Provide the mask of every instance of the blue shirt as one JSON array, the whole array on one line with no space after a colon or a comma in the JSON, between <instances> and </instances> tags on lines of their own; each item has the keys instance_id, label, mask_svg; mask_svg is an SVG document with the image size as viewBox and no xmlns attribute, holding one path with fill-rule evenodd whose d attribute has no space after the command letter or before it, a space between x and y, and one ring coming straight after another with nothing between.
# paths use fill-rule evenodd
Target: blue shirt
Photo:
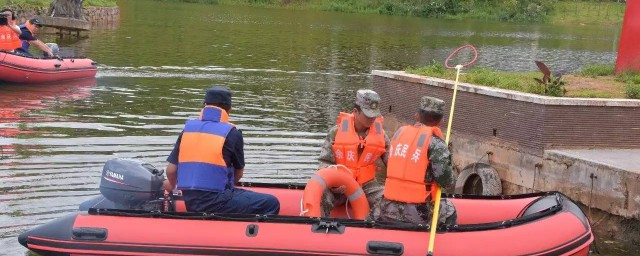
<instances>
[{"instance_id":1,"label":"blue shirt","mask_svg":"<svg viewBox=\"0 0 640 256\"><path fill-rule=\"evenodd\" d=\"M244 153L243 146L244 146L242 133L234 127L229 132L226 137L223 147L223 157L228 167L233 167L236 169L243 169L245 165L244 158ZM172 151L167 159L168 162L173 164L178 165L179 147L181 140L182 136L182 132L181 132Z\"/></svg>"},{"instance_id":2,"label":"blue shirt","mask_svg":"<svg viewBox=\"0 0 640 256\"><path fill-rule=\"evenodd\" d=\"M21 30L21 34L18 38L22 41L22 45L21 49L25 51L26 52L28 52L30 44L29 45L29 41L34 41L38 40L28 29L25 24L23 24L19 26Z\"/></svg>"}]
</instances>

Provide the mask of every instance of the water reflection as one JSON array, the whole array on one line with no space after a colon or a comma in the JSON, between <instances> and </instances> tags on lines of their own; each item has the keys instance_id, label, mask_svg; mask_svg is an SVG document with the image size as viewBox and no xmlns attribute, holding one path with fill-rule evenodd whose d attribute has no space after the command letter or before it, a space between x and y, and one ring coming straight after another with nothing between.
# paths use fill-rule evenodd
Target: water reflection
<instances>
[{"instance_id":1,"label":"water reflection","mask_svg":"<svg viewBox=\"0 0 640 256\"><path fill-rule=\"evenodd\" d=\"M54 106L60 106L69 101L87 99L91 94L92 88L96 86L96 78L88 78L86 79L72 80L52 83L31 85L19 84L0 84L0 137L13 137L23 134L32 134L37 132L27 125L27 123L31 124L46 121L51 121L55 120L63 122L66 120L58 120L53 116L44 115L32 116L28 113L35 110L42 110ZM11 145L5 145L0 143L0 147L6 150Z\"/></svg>"}]
</instances>

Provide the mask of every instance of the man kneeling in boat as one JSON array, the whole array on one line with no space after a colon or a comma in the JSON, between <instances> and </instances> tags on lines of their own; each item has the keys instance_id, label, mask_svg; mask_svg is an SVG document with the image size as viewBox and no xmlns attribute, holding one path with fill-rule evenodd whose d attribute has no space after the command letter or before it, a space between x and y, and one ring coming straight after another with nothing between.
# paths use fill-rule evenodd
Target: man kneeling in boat
<instances>
[{"instance_id":1,"label":"man kneeling in boat","mask_svg":"<svg viewBox=\"0 0 640 256\"><path fill-rule=\"evenodd\" d=\"M398 129L392 139L389 154L387 174L384 190L384 198L377 207L373 208L372 217L379 221L398 221L425 225L430 224L434 209L435 192L434 181L445 190L455 186L450 152L439 127L443 123L444 107L444 102L439 99L425 96L421 98L421 103L416 116L416 124L404 126ZM440 206L439 223L455 224L457 220L457 215L455 207L449 199L442 199Z\"/></svg>"},{"instance_id":2,"label":"man kneeling in boat","mask_svg":"<svg viewBox=\"0 0 640 256\"><path fill-rule=\"evenodd\" d=\"M30 45L33 45L40 49L43 53L44 57L53 57L55 54L50 47L55 44L46 44L37 38L36 38L35 34L42 28L42 24L38 18L34 18L29 20L25 24L20 25L21 33L19 37L22 42L22 46L16 50L16 52L25 56L32 57L34 56L29 52ZM54 46L57 48L57 45Z\"/></svg>"},{"instance_id":3,"label":"man kneeling in boat","mask_svg":"<svg viewBox=\"0 0 640 256\"><path fill-rule=\"evenodd\" d=\"M245 164L244 160L243 139L242 133L232 124L228 122L228 114L231 109L231 93L226 87L216 86L207 90L204 101L205 107L201 110L199 119L187 121L185 126L178 138L173 150L167 159L169 163L166 170L167 178L164 185L165 190L171 191L176 187L182 191L187 210L193 212L263 214L274 215L279 213L280 205L278 200L273 195L258 193L252 191L236 188L235 185L242 177Z\"/></svg>"},{"instance_id":4,"label":"man kneeling in boat","mask_svg":"<svg viewBox=\"0 0 640 256\"><path fill-rule=\"evenodd\" d=\"M382 185L375 180L376 172L379 168L378 165L386 165L387 153L389 146L389 139L383 128L383 120L378 106L380 99L377 93L371 90L357 90L354 108L351 113L340 112L336 125L331 128L323 145L319 159L321 168L337 164L346 166L350 170L357 182L361 185L371 208L376 205L382 197L383 189ZM334 206L346 202L345 191L345 186L328 189L323 193L321 206L323 217L328 217Z\"/></svg>"}]
</instances>

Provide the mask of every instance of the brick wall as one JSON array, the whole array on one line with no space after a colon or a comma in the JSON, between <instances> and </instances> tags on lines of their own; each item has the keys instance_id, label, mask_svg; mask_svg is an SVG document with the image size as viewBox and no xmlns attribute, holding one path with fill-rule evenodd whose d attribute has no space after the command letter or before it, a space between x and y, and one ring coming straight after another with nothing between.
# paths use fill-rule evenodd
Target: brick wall
<instances>
[{"instance_id":1,"label":"brick wall","mask_svg":"<svg viewBox=\"0 0 640 256\"><path fill-rule=\"evenodd\" d=\"M521 150L540 156L545 149L556 148L640 148L640 101L621 99L582 99L549 97L460 83L458 92L452 130L457 133L463 133L484 141L496 141L518 146ZM395 71L373 71L373 89L380 94L383 115L397 119L404 123L413 122L420 98L426 95L443 99L447 103L445 120L448 116L453 90L453 81L427 78ZM446 124L441 128L446 129Z\"/></svg>"}]
</instances>

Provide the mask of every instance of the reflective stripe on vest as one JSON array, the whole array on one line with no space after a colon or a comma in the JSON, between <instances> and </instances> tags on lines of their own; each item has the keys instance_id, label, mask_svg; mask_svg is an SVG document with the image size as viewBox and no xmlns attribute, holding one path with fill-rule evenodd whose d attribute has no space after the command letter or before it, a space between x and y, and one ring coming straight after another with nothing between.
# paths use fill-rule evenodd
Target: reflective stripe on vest
<instances>
[{"instance_id":1,"label":"reflective stripe on vest","mask_svg":"<svg viewBox=\"0 0 640 256\"><path fill-rule=\"evenodd\" d=\"M340 113L337 122L338 128L333 145L333 150L336 163L347 166L352 172L354 177L359 184L363 184L374 179L376 168L375 162L381 155L385 153L385 141L383 127L383 117L378 117L371 126L365 139L361 139L355 130L354 123L355 119L353 114L345 113ZM364 147L362 153L358 154L358 149Z\"/></svg>"},{"instance_id":2,"label":"reflective stripe on vest","mask_svg":"<svg viewBox=\"0 0 640 256\"><path fill-rule=\"evenodd\" d=\"M207 106L201 110L200 119L187 121L182 135L181 142L179 146L178 167L178 189L197 190L213 191L218 192L233 188L234 182L234 171L233 167L228 167L223 157L223 148L227 135L234 126L227 122L228 116L225 111L217 107Z\"/></svg>"},{"instance_id":3,"label":"reflective stripe on vest","mask_svg":"<svg viewBox=\"0 0 640 256\"><path fill-rule=\"evenodd\" d=\"M21 47L21 42L19 38L19 35L8 26L0 26L0 50L11 51Z\"/></svg>"},{"instance_id":4,"label":"reflective stripe on vest","mask_svg":"<svg viewBox=\"0 0 640 256\"><path fill-rule=\"evenodd\" d=\"M390 148L387 171L387 177L385 184L384 197L390 200L408 203L424 203L430 194L435 193L435 189L431 189L432 184L425 182L429 163L428 154L428 148L433 135L443 138L441 130L437 127L421 126L405 126L400 128L393 137ZM432 202L435 200L435 195L432 194L430 198Z\"/></svg>"}]
</instances>

